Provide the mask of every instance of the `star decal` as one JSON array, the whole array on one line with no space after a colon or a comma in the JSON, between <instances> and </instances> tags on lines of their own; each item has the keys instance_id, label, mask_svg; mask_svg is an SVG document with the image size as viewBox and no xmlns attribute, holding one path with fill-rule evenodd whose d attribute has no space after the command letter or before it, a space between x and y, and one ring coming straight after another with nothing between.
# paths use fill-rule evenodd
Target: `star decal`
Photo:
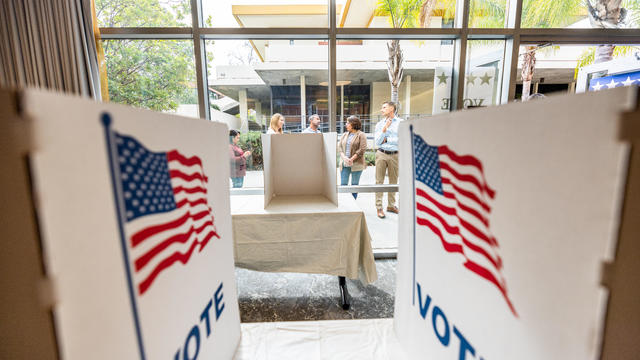
<instances>
[{"instance_id":1,"label":"star decal","mask_svg":"<svg viewBox=\"0 0 640 360\"><path fill-rule=\"evenodd\" d=\"M470 75L467 75L467 84L471 84L474 85L474 82L477 77L472 74L468 74Z\"/></svg>"},{"instance_id":2,"label":"star decal","mask_svg":"<svg viewBox=\"0 0 640 360\"><path fill-rule=\"evenodd\" d=\"M629 86L635 82L637 80L631 80L629 76L628 76L626 80L621 83L625 86Z\"/></svg>"},{"instance_id":3,"label":"star decal","mask_svg":"<svg viewBox=\"0 0 640 360\"><path fill-rule=\"evenodd\" d=\"M480 77L481 81L481 85L486 83L486 84L490 85L489 79L490 80L492 79L491 75L490 77L486 71L484 75L485 76Z\"/></svg>"},{"instance_id":4,"label":"star decal","mask_svg":"<svg viewBox=\"0 0 640 360\"><path fill-rule=\"evenodd\" d=\"M612 78L610 83L606 84L606 85L609 89L614 88L615 88L618 83L619 85L619 82L615 82L613 78Z\"/></svg>"},{"instance_id":5,"label":"star decal","mask_svg":"<svg viewBox=\"0 0 640 360\"><path fill-rule=\"evenodd\" d=\"M449 77L450 76L446 76L444 72L441 75L437 76L438 80L438 85L444 83L445 85L447 84L447 80Z\"/></svg>"},{"instance_id":6,"label":"star decal","mask_svg":"<svg viewBox=\"0 0 640 360\"><path fill-rule=\"evenodd\" d=\"M600 91L600 89L605 85L603 85L599 83L601 82L597 81L596 85L593 86L593 89L596 91Z\"/></svg>"}]
</instances>

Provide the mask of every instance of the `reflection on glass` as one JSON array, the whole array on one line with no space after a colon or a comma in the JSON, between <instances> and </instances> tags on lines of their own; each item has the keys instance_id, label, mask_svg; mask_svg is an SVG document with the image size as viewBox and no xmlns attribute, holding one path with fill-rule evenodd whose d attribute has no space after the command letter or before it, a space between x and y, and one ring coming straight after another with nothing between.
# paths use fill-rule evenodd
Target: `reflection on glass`
<instances>
[{"instance_id":1,"label":"reflection on glass","mask_svg":"<svg viewBox=\"0 0 640 360\"><path fill-rule=\"evenodd\" d=\"M503 61L505 41L501 40L474 40L468 42L468 51L464 87L464 93L463 104L464 108L475 107L484 107L499 104L500 92L502 84L502 77Z\"/></svg>"},{"instance_id":2,"label":"reflection on glass","mask_svg":"<svg viewBox=\"0 0 640 360\"><path fill-rule=\"evenodd\" d=\"M522 28L640 28L640 1L636 0L608 1L592 0L524 0L522 12ZM606 2L607 7L603 6Z\"/></svg>"},{"instance_id":3,"label":"reflection on glass","mask_svg":"<svg viewBox=\"0 0 640 360\"><path fill-rule=\"evenodd\" d=\"M99 27L182 27L191 26L191 21L190 0L96 0L95 5Z\"/></svg>"},{"instance_id":4,"label":"reflection on glass","mask_svg":"<svg viewBox=\"0 0 640 360\"><path fill-rule=\"evenodd\" d=\"M337 27L357 28L452 28L456 4L456 0L434 0L430 1L416 0L401 1L385 0L363 0L359 1L345 0L336 0L336 17Z\"/></svg>"},{"instance_id":5,"label":"reflection on glass","mask_svg":"<svg viewBox=\"0 0 640 360\"><path fill-rule=\"evenodd\" d=\"M105 40L103 44L107 69L109 97L110 101L158 111L173 112L181 115L198 117L198 109L197 92L195 82L194 59L192 42L181 40Z\"/></svg>"}]
</instances>

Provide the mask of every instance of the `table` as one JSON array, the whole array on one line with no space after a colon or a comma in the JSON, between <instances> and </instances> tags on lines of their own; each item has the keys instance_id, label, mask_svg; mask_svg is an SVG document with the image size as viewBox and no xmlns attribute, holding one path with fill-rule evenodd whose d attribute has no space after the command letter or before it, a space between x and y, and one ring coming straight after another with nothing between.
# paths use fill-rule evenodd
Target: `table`
<instances>
[{"instance_id":1,"label":"table","mask_svg":"<svg viewBox=\"0 0 640 360\"><path fill-rule=\"evenodd\" d=\"M346 287L344 277L359 279L366 285L378 279L371 244L371 239L363 212L350 194L339 194L338 207L323 196L275 196L265 210L263 195L243 195L231 197L231 209L233 228L236 266L258 271L275 272L318 273L341 276L340 280L343 302L348 307Z\"/></svg>"}]
</instances>

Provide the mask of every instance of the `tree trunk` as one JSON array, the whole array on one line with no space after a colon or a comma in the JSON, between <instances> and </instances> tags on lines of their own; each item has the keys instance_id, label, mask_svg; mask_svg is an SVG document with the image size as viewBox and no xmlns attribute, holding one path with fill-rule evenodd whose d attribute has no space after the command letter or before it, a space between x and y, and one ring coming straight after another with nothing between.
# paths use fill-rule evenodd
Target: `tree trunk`
<instances>
[{"instance_id":1,"label":"tree trunk","mask_svg":"<svg viewBox=\"0 0 640 360\"><path fill-rule=\"evenodd\" d=\"M594 59L594 63L599 63L609 61L613 59L613 52L615 48L615 45L612 45L609 44L605 45L599 45L596 49Z\"/></svg>"},{"instance_id":2,"label":"tree trunk","mask_svg":"<svg viewBox=\"0 0 640 360\"><path fill-rule=\"evenodd\" d=\"M589 18L592 27L597 28L619 28L623 25L623 21L626 16L627 11L621 7L621 0L597 0L593 6L589 0L587 3ZM615 45L599 45L596 49L594 60L594 63L599 63L612 60L615 47Z\"/></svg>"},{"instance_id":3,"label":"tree trunk","mask_svg":"<svg viewBox=\"0 0 640 360\"><path fill-rule=\"evenodd\" d=\"M398 102L398 86L395 86L391 85L391 101L395 103L396 105Z\"/></svg>"},{"instance_id":4,"label":"tree trunk","mask_svg":"<svg viewBox=\"0 0 640 360\"><path fill-rule=\"evenodd\" d=\"M403 74L403 55L400 46L399 40L390 40L387 44L389 55L387 63L389 80L391 85L391 101L397 104L398 102L398 90Z\"/></svg>"},{"instance_id":5,"label":"tree trunk","mask_svg":"<svg viewBox=\"0 0 640 360\"><path fill-rule=\"evenodd\" d=\"M522 95L522 101L528 101L530 93L530 87L535 68L536 58L536 46L527 46L523 57L523 61L521 73L522 77L523 84Z\"/></svg>"}]
</instances>

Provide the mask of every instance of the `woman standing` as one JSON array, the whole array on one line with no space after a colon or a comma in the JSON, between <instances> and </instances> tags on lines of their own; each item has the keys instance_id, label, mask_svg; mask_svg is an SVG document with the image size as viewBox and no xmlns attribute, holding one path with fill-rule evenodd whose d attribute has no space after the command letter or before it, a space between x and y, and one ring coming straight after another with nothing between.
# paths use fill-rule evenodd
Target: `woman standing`
<instances>
[{"instance_id":1,"label":"woman standing","mask_svg":"<svg viewBox=\"0 0 640 360\"><path fill-rule=\"evenodd\" d=\"M269 128L267 131L267 134L282 134L285 121L285 117L279 113L276 113L272 116Z\"/></svg>"},{"instance_id":2,"label":"woman standing","mask_svg":"<svg viewBox=\"0 0 640 360\"><path fill-rule=\"evenodd\" d=\"M348 185L349 177L351 174L351 185L358 185L360 177L366 165L364 156L367 146L366 136L361 130L361 120L356 116L350 116L347 120L346 127L346 131L341 137L338 146L338 150L341 157L340 167L341 177L341 185ZM352 193L355 200L357 197L357 193Z\"/></svg>"},{"instance_id":3,"label":"woman standing","mask_svg":"<svg viewBox=\"0 0 640 360\"><path fill-rule=\"evenodd\" d=\"M240 137L240 133L235 130L230 130L229 134L230 140L231 171L230 175L232 182L234 188L241 188L243 185L243 180L246 173L246 158L251 155L251 151L244 151L237 145Z\"/></svg>"}]
</instances>

